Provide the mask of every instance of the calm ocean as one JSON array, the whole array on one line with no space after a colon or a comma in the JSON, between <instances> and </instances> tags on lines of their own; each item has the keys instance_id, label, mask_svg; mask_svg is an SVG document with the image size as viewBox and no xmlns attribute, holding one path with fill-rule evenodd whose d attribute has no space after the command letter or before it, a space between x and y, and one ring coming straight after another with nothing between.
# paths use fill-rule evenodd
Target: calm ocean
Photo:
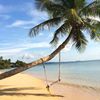
<instances>
[{"instance_id":1,"label":"calm ocean","mask_svg":"<svg viewBox=\"0 0 100 100\"><path fill-rule=\"evenodd\" d=\"M63 63L62 61L61 66L61 77L62 81L60 82L65 83L66 83L78 85L82 85L89 86L93 87L100 88L100 61L86 61L82 62L68 62L64 63L66 62ZM45 64L46 66L48 80L53 81L57 79L58 73L58 63L47 63ZM43 66L42 65L38 65L40 66L29 69L26 71L24 72L27 73L42 79L45 79L44 76Z\"/></svg>"}]
</instances>

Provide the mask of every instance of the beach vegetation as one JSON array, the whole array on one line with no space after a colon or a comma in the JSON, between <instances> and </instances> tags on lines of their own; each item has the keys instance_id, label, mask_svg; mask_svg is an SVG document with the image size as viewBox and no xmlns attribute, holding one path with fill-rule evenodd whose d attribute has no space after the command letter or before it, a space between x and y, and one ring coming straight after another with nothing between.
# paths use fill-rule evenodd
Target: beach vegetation
<instances>
[{"instance_id":1,"label":"beach vegetation","mask_svg":"<svg viewBox=\"0 0 100 100\"><path fill-rule=\"evenodd\" d=\"M2 55L0 58L0 69L6 69L19 67L24 67L26 63L22 61L18 60L15 62L11 62L11 59L3 59Z\"/></svg>"}]
</instances>

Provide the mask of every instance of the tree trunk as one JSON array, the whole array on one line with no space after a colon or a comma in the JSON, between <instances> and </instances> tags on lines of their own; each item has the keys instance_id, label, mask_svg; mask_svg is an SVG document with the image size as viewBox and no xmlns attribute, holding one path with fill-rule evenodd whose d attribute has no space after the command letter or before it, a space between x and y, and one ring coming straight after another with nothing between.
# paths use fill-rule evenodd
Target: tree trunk
<instances>
[{"instance_id":1,"label":"tree trunk","mask_svg":"<svg viewBox=\"0 0 100 100\"><path fill-rule=\"evenodd\" d=\"M0 80L11 76L26 70L30 68L35 67L35 66L43 63L44 62L46 62L50 60L56 56L66 45L69 41L71 37L72 34L70 34L74 32L71 31L69 35L65 41L53 52L49 55L45 57L39 59L30 63L26 64L26 66L24 67L18 67L14 69L0 74Z\"/></svg>"}]
</instances>

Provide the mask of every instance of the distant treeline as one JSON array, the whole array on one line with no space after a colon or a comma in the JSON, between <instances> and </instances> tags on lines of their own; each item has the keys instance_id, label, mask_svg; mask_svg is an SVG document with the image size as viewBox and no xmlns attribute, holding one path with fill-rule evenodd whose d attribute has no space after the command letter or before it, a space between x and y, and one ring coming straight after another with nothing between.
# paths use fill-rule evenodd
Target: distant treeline
<instances>
[{"instance_id":1,"label":"distant treeline","mask_svg":"<svg viewBox=\"0 0 100 100\"><path fill-rule=\"evenodd\" d=\"M0 58L0 69L5 69L18 67L25 67L26 65L26 63L22 61L17 60L15 63L10 61L12 60L10 59L3 59L2 55Z\"/></svg>"}]
</instances>

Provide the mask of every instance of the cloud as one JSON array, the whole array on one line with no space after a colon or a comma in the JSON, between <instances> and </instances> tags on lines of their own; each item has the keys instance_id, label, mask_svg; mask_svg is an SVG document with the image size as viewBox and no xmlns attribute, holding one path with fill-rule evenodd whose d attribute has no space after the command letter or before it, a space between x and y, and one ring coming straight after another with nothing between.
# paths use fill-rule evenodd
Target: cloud
<instances>
[{"instance_id":1,"label":"cloud","mask_svg":"<svg viewBox=\"0 0 100 100\"><path fill-rule=\"evenodd\" d=\"M63 50L62 51L62 52L66 52L70 51L72 47L72 43L68 43L70 44L67 44Z\"/></svg>"},{"instance_id":2,"label":"cloud","mask_svg":"<svg viewBox=\"0 0 100 100\"><path fill-rule=\"evenodd\" d=\"M27 15L33 17L31 18L35 19L42 20L40 19L44 20L48 18L48 16L46 12L42 12L36 9L34 3L30 2L26 2L28 3L24 3L23 6L26 8L22 9L26 12Z\"/></svg>"},{"instance_id":3,"label":"cloud","mask_svg":"<svg viewBox=\"0 0 100 100\"><path fill-rule=\"evenodd\" d=\"M38 24L46 20L47 18L48 20L48 16L46 12L42 12L36 9L33 2L25 2L21 5L16 4L18 5L6 5L0 4L0 18L7 19L11 18L12 15L13 17L15 13L20 14L21 13L25 15L25 18L28 18L25 20L23 20L20 18L17 19L16 15L14 20L12 19L10 20L10 24L9 22L8 25L5 26L8 28L16 28L14 27L20 28L29 29ZM29 19L30 17L30 21Z\"/></svg>"},{"instance_id":4,"label":"cloud","mask_svg":"<svg viewBox=\"0 0 100 100\"><path fill-rule=\"evenodd\" d=\"M35 55L30 53L24 53L23 57L21 58L25 59L29 59L34 58Z\"/></svg>"},{"instance_id":5,"label":"cloud","mask_svg":"<svg viewBox=\"0 0 100 100\"><path fill-rule=\"evenodd\" d=\"M22 46L29 49L30 48L49 48L50 47L49 43L45 42L40 42L38 43L31 43L25 44Z\"/></svg>"},{"instance_id":6,"label":"cloud","mask_svg":"<svg viewBox=\"0 0 100 100\"><path fill-rule=\"evenodd\" d=\"M29 12L32 14L33 14L31 20L20 20L20 19L15 21L8 25L6 26L9 28L17 27L27 29L31 28L36 25L42 23L40 22L44 22L42 21L46 19L46 17L45 13L42 13L41 11L41 13L37 11L33 10ZM42 18L41 16L42 14Z\"/></svg>"},{"instance_id":7,"label":"cloud","mask_svg":"<svg viewBox=\"0 0 100 100\"><path fill-rule=\"evenodd\" d=\"M43 33L39 33L39 36L43 36Z\"/></svg>"},{"instance_id":8,"label":"cloud","mask_svg":"<svg viewBox=\"0 0 100 100\"><path fill-rule=\"evenodd\" d=\"M7 54L11 53L11 54L19 52L25 49L23 48L14 48L16 49L13 48L11 49L5 49L7 50L3 49L0 50L0 54L2 54L7 53L5 54L9 53Z\"/></svg>"},{"instance_id":9,"label":"cloud","mask_svg":"<svg viewBox=\"0 0 100 100\"><path fill-rule=\"evenodd\" d=\"M16 46L15 44L11 45L13 44L9 45L11 44L7 45L9 46L3 47L0 49L0 55L12 55L17 53L24 52L26 50L37 48L48 48L51 46L46 42L41 42L37 43L26 43L20 44ZM10 48L9 49L9 47L10 47Z\"/></svg>"},{"instance_id":10,"label":"cloud","mask_svg":"<svg viewBox=\"0 0 100 100\"><path fill-rule=\"evenodd\" d=\"M10 44L11 43L5 42L2 43L1 41L0 46L0 47L3 46L9 46Z\"/></svg>"},{"instance_id":11,"label":"cloud","mask_svg":"<svg viewBox=\"0 0 100 100\"><path fill-rule=\"evenodd\" d=\"M54 34L54 32L50 32L50 35L49 33L48 38L51 38L49 39L53 38Z\"/></svg>"},{"instance_id":12,"label":"cloud","mask_svg":"<svg viewBox=\"0 0 100 100\"><path fill-rule=\"evenodd\" d=\"M8 14L13 8L10 6L0 4L0 18L1 22L3 20L7 20L12 17Z\"/></svg>"},{"instance_id":13,"label":"cloud","mask_svg":"<svg viewBox=\"0 0 100 100\"><path fill-rule=\"evenodd\" d=\"M41 12L36 9L32 10L34 9L32 9L28 12L30 16L31 15L34 19L35 18L39 20L44 20L48 18L48 16L46 12Z\"/></svg>"},{"instance_id":14,"label":"cloud","mask_svg":"<svg viewBox=\"0 0 100 100\"><path fill-rule=\"evenodd\" d=\"M63 52L67 52L71 50L73 44L71 40L65 47L62 51ZM59 41L58 46L62 44L62 41Z\"/></svg>"},{"instance_id":15,"label":"cloud","mask_svg":"<svg viewBox=\"0 0 100 100\"><path fill-rule=\"evenodd\" d=\"M25 25L27 29L28 28L30 27L27 27L27 25L31 25L35 23L34 22L33 20L25 21L27 20L16 20L16 21L9 25L7 25L7 27L12 28L13 27L17 27L24 26L25 29Z\"/></svg>"},{"instance_id":16,"label":"cloud","mask_svg":"<svg viewBox=\"0 0 100 100\"><path fill-rule=\"evenodd\" d=\"M16 59L22 60L26 62L29 62L37 59L41 57L41 54L43 56L42 52L43 53L45 51L41 52L38 52L38 50L40 50L41 48L41 50L45 48L50 48L50 47L49 43L45 42L31 43L23 42L25 43L19 44L16 45L16 43L12 44L8 43L9 44L5 43L0 43L0 56L2 56L6 59L10 58L14 61L18 60ZM31 48L32 50L34 52L31 52ZM3 46L4 45L6 46Z\"/></svg>"},{"instance_id":17,"label":"cloud","mask_svg":"<svg viewBox=\"0 0 100 100\"><path fill-rule=\"evenodd\" d=\"M18 59L20 60L28 63L29 62L31 62L38 59L39 57L40 59L40 54L39 56L40 52L39 54L35 53L27 52L26 52L17 53L20 55L16 57L17 56L15 55L16 58L15 61L16 61L17 58ZM42 54L42 56L43 56L43 55ZM13 56L13 57L14 57L15 56Z\"/></svg>"}]
</instances>

